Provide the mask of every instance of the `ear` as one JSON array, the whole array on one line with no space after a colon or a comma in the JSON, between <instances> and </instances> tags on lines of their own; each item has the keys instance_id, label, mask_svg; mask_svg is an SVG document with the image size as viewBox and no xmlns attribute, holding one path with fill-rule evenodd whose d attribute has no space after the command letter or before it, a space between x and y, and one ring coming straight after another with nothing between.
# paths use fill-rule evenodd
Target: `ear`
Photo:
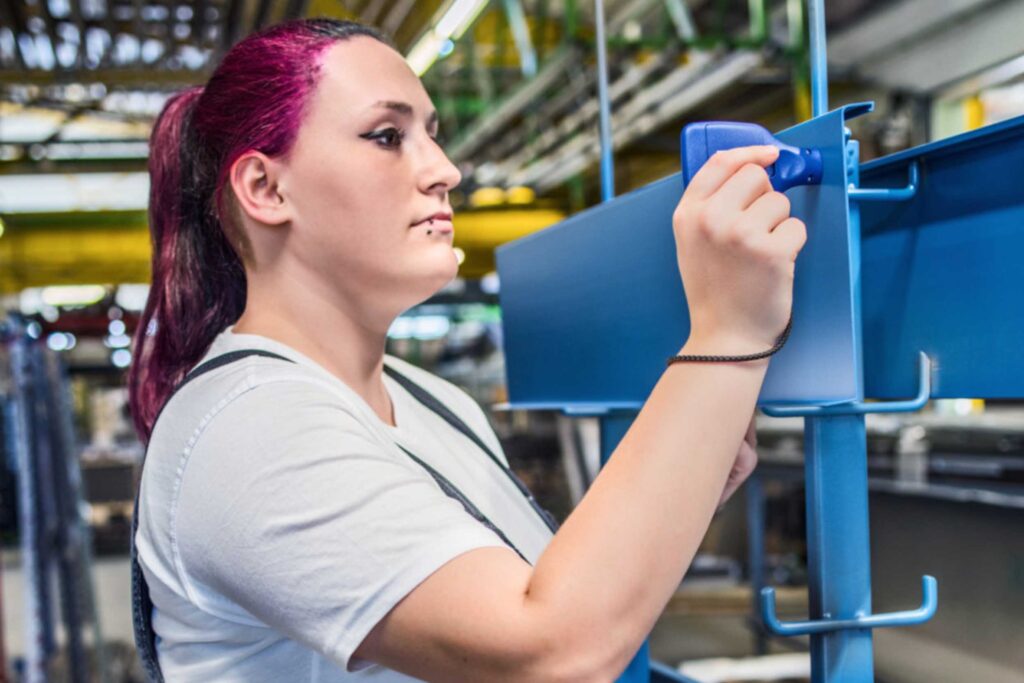
<instances>
[{"instance_id":1,"label":"ear","mask_svg":"<svg viewBox=\"0 0 1024 683\"><path fill-rule=\"evenodd\" d=\"M229 181L237 199L240 210L254 220L265 225L280 225L290 220L289 207L283 196L279 191L280 162L270 158L258 151L250 150L237 159L230 170Z\"/></svg>"}]
</instances>

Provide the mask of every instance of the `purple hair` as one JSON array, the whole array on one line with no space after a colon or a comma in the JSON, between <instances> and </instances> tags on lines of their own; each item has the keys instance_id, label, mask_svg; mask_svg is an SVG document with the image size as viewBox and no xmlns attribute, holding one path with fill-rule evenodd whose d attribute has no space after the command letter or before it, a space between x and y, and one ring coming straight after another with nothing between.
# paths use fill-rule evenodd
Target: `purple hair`
<instances>
[{"instance_id":1,"label":"purple hair","mask_svg":"<svg viewBox=\"0 0 1024 683\"><path fill-rule=\"evenodd\" d=\"M227 178L231 165L245 152L255 149L272 158L287 154L294 144L309 101L319 81L323 56L329 46L359 34L390 44L384 36L372 28L352 22L319 18L289 21L248 36L228 51L205 87L193 87L171 96L156 121L150 139L150 176L149 221L152 238L152 286L134 338L133 362L128 374L129 401L136 430L143 443L147 443L160 408L191 367L201 359L218 333L241 316L246 302L246 277L240 253L247 252L247 243L236 220Z\"/></svg>"}]
</instances>

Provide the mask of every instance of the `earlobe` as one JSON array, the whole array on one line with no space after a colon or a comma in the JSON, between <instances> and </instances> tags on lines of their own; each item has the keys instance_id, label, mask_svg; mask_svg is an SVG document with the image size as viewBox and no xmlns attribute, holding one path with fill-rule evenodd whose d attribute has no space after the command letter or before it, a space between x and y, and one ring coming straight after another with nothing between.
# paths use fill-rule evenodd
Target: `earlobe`
<instances>
[{"instance_id":1,"label":"earlobe","mask_svg":"<svg viewBox=\"0 0 1024 683\"><path fill-rule=\"evenodd\" d=\"M280 191L277 175L278 168L274 161L259 152L253 151L242 155L233 165L228 177L238 202L241 211L255 221L267 225L279 225L288 221L287 203Z\"/></svg>"}]
</instances>

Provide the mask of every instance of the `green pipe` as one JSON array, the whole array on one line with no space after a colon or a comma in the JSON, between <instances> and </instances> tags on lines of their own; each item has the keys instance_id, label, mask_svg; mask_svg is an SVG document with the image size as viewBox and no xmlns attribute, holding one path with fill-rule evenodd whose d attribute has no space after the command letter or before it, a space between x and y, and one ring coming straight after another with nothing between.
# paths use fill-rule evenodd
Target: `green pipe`
<instances>
[{"instance_id":1,"label":"green pipe","mask_svg":"<svg viewBox=\"0 0 1024 683\"><path fill-rule=\"evenodd\" d=\"M766 4L766 0L748 0L750 29L750 39L755 42L759 43L763 43L766 39L768 35L768 16Z\"/></svg>"},{"instance_id":2,"label":"green pipe","mask_svg":"<svg viewBox=\"0 0 1024 683\"><path fill-rule=\"evenodd\" d=\"M565 34L563 38L564 41L573 41L577 39L579 30L579 18L576 0L566 0L564 10Z\"/></svg>"}]
</instances>

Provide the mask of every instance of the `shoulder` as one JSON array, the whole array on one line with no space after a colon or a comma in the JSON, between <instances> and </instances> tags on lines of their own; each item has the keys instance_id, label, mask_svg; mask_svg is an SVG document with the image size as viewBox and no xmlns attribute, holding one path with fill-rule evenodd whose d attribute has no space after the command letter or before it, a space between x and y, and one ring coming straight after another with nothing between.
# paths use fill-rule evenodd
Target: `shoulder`
<instances>
[{"instance_id":1,"label":"shoulder","mask_svg":"<svg viewBox=\"0 0 1024 683\"><path fill-rule=\"evenodd\" d=\"M264 438L283 430L294 436L290 425L308 426L320 419L339 425L365 422L352 393L342 382L301 364L279 358L250 355L206 372L189 381L171 396L158 417L149 446L181 444L184 440L194 444L203 433L216 426L221 432L226 428L235 433L241 442L249 438Z\"/></svg>"}]
</instances>

